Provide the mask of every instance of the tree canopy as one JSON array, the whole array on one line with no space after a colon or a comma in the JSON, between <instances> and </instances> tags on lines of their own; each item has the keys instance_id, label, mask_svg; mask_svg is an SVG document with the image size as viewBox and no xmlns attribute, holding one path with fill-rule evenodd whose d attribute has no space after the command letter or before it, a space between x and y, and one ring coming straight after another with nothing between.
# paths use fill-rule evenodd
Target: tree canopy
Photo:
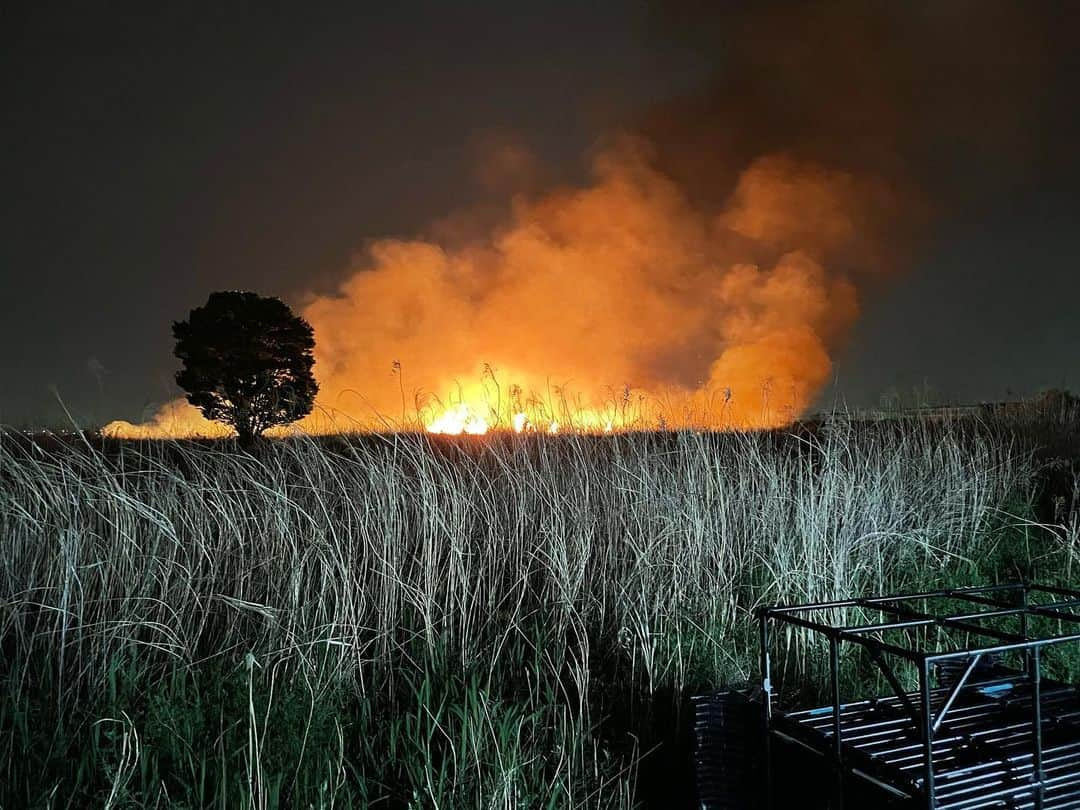
<instances>
[{"instance_id":1,"label":"tree canopy","mask_svg":"<svg viewBox=\"0 0 1080 810\"><path fill-rule=\"evenodd\" d=\"M249 443L270 427L288 424L310 413L319 388L312 373L314 340L312 327L278 298L261 296L253 292L226 291L212 293L204 306L192 309L187 320L173 323L173 332L176 342L174 353L184 365L176 375L176 383L187 393L187 400L201 411L206 418L232 426L243 443Z\"/></svg>"}]
</instances>

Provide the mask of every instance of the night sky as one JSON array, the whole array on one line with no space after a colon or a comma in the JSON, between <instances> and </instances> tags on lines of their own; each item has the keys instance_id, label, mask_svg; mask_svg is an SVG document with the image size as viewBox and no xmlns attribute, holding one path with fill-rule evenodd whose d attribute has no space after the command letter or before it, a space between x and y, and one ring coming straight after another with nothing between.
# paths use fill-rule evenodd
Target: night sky
<instances>
[{"instance_id":1,"label":"night sky","mask_svg":"<svg viewBox=\"0 0 1080 810\"><path fill-rule=\"evenodd\" d=\"M884 395L926 387L950 401L994 400L1056 386L1080 388L1080 204L1078 4L947 2L899 4L863 3L725 5L718 13L686 4L485 2L464 4L219 4L8 4L0 14L4 118L0 140L4 192L0 262L0 423L18 426L57 424L62 418L55 390L78 420L140 419L152 405L176 396L170 325L216 289L253 289L301 305L308 295L332 291L354 254L373 238L430 233L463 212L477 218L503 203L498 190L477 175L478 156L495 143L519 143L534 154L540 186L581 183L591 149L614 131L638 132L656 143L657 159L695 195L726 182L709 155L731 155L766 145L895 182L909 201L889 235L888 269L862 291L862 315L834 358L835 383L820 400L873 406Z\"/></svg>"}]
</instances>

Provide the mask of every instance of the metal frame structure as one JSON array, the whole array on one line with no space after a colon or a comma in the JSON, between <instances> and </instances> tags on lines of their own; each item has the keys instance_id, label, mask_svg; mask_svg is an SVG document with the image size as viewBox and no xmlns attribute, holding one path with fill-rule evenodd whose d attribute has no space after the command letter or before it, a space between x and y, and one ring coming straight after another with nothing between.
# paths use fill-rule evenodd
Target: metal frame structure
<instances>
[{"instance_id":1,"label":"metal frame structure","mask_svg":"<svg viewBox=\"0 0 1080 810\"><path fill-rule=\"evenodd\" d=\"M1042 651L1049 646L1080 641L1080 615L1069 611L1080 606L1080 590L1019 583L763 608L758 610L761 654L762 717L765 744L764 773L767 805L772 806L773 742L794 743L826 758L834 766L834 806L840 806L850 779L861 779L909 807L936 808L1080 808L1080 689L1044 677ZM774 704L770 648L779 624L824 636L829 647L829 705L816 708L786 711ZM894 694L845 704L841 700L840 668L841 646L846 644L859 645L882 674ZM814 613L841 614L846 609L882 614L883 621L853 625L810 619ZM912 663L918 675L918 689L905 690L891 663L896 658ZM1067 623L1073 631L1039 637L1029 633L1033 618L1058 620L1058 630ZM959 613L930 608L946 599L972 607ZM934 685L934 671L946 667L952 668L953 681ZM1015 632L983 624L989 619L1009 619L998 624L1016 624ZM961 635L966 643L941 645L941 636ZM1022 660L1017 667L999 663L1004 655ZM880 638L899 630L904 644ZM1047 745L1044 737L1049 728L1052 738ZM970 646L972 637L984 643Z\"/></svg>"}]
</instances>

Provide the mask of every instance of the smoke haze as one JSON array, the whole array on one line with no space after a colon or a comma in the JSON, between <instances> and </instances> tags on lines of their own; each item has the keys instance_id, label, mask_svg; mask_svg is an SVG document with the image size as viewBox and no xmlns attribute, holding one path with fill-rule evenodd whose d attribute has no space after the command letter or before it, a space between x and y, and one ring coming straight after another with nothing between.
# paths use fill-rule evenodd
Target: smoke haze
<instances>
[{"instance_id":1,"label":"smoke haze","mask_svg":"<svg viewBox=\"0 0 1080 810\"><path fill-rule=\"evenodd\" d=\"M535 425L577 419L581 428L680 425L754 427L786 424L804 412L830 378L833 358L859 314L861 297L879 294L909 263L927 226L988 187L986 165L993 164L998 184L1028 161L1045 117L1037 89L1064 53L1052 13L1034 16L1015 3L829 4L770 3L737 13L672 3L654 8L656 28L715 59L715 78L706 89L654 106L603 140L591 157L588 183L538 191L539 160L517 142L498 138L484 146L477 174L485 186L511 198L509 213L477 233L452 214L427 239L376 239L358 256L333 295L308 295L301 312L315 327L320 412L306 424L316 430L328 414L364 425L430 423L459 405L488 424L508 426L518 412ZM184 409L172 408L173 425Z\"/></svg>"}]
</instances>

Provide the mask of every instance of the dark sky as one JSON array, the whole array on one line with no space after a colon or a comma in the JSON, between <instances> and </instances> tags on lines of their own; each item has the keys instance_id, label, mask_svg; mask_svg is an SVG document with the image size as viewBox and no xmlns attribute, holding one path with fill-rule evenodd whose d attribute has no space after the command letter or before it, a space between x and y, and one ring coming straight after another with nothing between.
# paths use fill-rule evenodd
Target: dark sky
<instances>
[{"instance_id":1,"label":"dark sky","mask_svg":"<svg viewBox=\"0 0 1080 810\"><path fill-rule=\"evenodd\" d=\"M4 194L0 259L0 424L33 425L59 421L54 387L78 419L138 418L149 404L173 397L170 324L216 289L250 288L300 303L305 292L331 290L352 255L373 237L417 234L440 218L484 204L489 194L475 180L476 151L492 138L511 138L533 149L550 183L580 180L592 144L617 128L639 129L657 139L661 160L688 131L711 138L707 117L722 112L731 151L760 138L811 151L815 157L889 165L910 178L929 214L904 252L904 267L864 293L862 316L848 344L836 354L836 391L857 405L926 384L947 400L992 399L1061 384L1080 389L1080 262L1076 42L1080 40L1071 3L999 4L1008 12L996 19L981 3L934 3L951 9L952 23L895 21L861 13L883 5L864 4L768 4L768 16L730 4L719 14L694 7L616 3L322 4L6 4L0 15L0 81L4 90L0 151ZM880 69L864 82L844 58L863 49ZM891 114L843 115L883 96Z\"/></svg>"}]
</instances>

